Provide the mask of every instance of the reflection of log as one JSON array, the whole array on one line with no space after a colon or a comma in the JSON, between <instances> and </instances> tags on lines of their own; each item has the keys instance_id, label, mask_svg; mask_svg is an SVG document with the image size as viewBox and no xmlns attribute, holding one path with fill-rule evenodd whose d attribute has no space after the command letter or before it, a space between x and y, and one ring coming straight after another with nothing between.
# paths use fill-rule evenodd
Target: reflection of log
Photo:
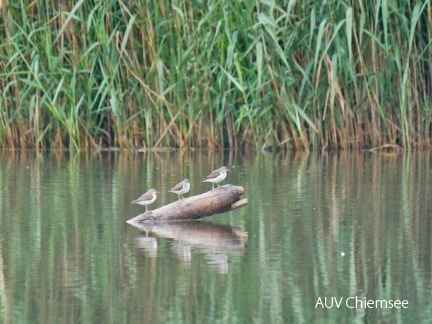
<instances>
[{"instance_id":1,"label":"reflection of log","mask_svg":"<svg viewBox=\"0 0 432 324\"><path fill-rule=\"evenodd\" d=\"M248 233L240 229L229 226L198 221L186 221L184 222L155 222L135 223L133 225L147 233L152 233L158 236L173 239L172 247L176 253L186 264L190 264L193 252L204 253L207 264L219 272L224 273L228 273L228 256L238 256L243 254L244 247L248 237ZM141 237L137 238L138 246L146 251L147 255L153 257L157 256L157 242L153 242L154 237Z\"/></svg>"},{"instance_id":2,"label":"reflection of log","mask_svg":"<svg viewBox=\"0 0 432 324\"><path fill-rule=\"evenodd\" d=\"M215 214L224 212L242 207L247 204L247 199L240 200L240 195L244 193L243 187L228 184L211 191L195 196L179 200L151 211L139 215L127 221L129 224L134 225L144 222L146 222L180 220L193 219L197 219Z\"/></svg>"},{"instance_id":3,"label":"reflection of log","mask_svg":"<svg viewBox=\"0 0 432 324\"><path fill-rule=\"evenodd\" d=\"M207 222L193 221L187 222L174 222L152 223L135 223L133 225L147 233L153 233L159 236L173 239L183 244L203 248L211 248L210 250L214 252L223 252L228 253L233 250L243 249L245 241L247 241L248 233L240 229L232 227L228 225L215 224Z\"/></svg>"}]
</instances>

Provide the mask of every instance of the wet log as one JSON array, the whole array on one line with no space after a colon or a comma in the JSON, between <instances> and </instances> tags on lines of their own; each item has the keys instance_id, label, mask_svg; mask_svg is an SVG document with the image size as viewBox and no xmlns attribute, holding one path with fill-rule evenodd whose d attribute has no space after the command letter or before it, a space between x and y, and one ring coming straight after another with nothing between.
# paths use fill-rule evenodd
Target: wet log
<instances>
[{"instance_id":1,"label":"wet log","mask_svg":"<svg viewBox=\"0 0 432 324\"><path fill-rule=\"evenodd\" d=\"M134 225L145 222L154 222L165 221L198 219L204 217L233 210L247 205L247 199L240 199L240 197L244 192L244 188L240 186L236 186L228 184L202 194L182 199L156 209L141 214L127 221L130 224Z\"/></svg>"}]
</instances>

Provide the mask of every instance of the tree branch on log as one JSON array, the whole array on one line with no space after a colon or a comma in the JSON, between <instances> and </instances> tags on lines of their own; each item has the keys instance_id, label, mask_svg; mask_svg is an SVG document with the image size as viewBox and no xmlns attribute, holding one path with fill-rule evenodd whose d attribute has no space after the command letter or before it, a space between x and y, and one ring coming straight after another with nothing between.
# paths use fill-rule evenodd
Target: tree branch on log
<instances>
[{"instance_id":1,"label":"tree branch on log","mask_svg":"<svg viewBox=\"0 0 432 324\"><path fill-rule=\"evenodd\" d=\"M128 224L135 225L144 222L156 222L163 221L184 220L197 219L236 209L247 205L247 199L240 200L240 195L244 194L244 188L240 186L236 186L228 184L202 194L179 200L151 211L143 213L127 221Z\"/></svg>"}]
</instances>

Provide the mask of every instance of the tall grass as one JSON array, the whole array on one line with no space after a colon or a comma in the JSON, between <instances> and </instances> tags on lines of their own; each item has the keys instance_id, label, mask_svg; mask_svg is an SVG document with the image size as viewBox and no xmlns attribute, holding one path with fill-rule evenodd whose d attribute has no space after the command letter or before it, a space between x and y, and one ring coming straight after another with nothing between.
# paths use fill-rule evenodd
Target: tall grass
<instances>
[{"instance_id":1,"label":"tall grass","mask_svg":"<svg viewBox=\"0 0 432 324\"><path fill-rule=\"evenodd\" d=\"M199 1L48 1L4 1L0 2L0 147L72 148L116 146L125 148L192 147L318 148L357 148L396 145L408 148L431 145L432 108L432 15L430 2L426 0L415 3L398 0L356 1Z\"/></svg>"}]
</instances>

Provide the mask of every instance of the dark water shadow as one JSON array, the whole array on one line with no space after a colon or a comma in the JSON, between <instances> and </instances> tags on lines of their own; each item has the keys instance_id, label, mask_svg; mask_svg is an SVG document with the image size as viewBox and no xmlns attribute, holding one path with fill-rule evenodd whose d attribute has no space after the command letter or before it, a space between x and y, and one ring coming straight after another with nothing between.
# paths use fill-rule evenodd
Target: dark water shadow
<instances>
[{"instance_id":1,"label":"dark water shadow","mask_svg":"<svg viewBox=\"0 0 432 324\"><path fill-rule=\"evenodd\" d=\"M132 224L147 234L136 239L138 247L144 250L147 256L152 257L156 257L158 253L158 243L156 237L147 235L153 234L159 237L168 238L173 240L172 245L173 250L178 257L183 261L186 266L190 265L194 251L205 255L205 262L213 269L221 273L228 273L228 256L239 256L243 254L244 248L248 238L248 232L228 225L224 225L200 221L182 221L180 222L146 223Z\"/></svg>"}]
</instances>

